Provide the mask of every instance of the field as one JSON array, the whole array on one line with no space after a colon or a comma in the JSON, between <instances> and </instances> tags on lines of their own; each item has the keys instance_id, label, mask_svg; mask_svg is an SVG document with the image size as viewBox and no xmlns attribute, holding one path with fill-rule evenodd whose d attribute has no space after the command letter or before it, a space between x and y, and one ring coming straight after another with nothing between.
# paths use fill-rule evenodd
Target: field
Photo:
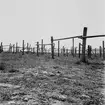
<instances>
[{"instance_id":1,"label":"field","mask_svg":"<svg viewBox=\"0 0 105 105\"><path fill-rule=\"evenodd\" d=\"M50 55L40 55L40 57L38 57L34 54L27 54L23 55L20 53L16 54L6 53L1 53L0 56L0 105L104 105L103 99L103 91L104 85L103 81L104 65L102 59L96 58L98 59L93 59L89 60L86 64L80 62L78 58L74 57L74 59L72 56L66 57L60 56L62 57L55 57L55 59L51 59Z\"/></svg>"}]
</instances>

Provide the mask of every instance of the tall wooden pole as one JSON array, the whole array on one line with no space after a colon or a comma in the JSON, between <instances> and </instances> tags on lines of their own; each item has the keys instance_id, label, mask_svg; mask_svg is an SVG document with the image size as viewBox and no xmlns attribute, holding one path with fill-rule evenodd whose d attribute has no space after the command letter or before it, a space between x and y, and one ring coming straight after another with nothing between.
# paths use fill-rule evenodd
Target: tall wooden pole
<instances>
[{"instance_id":1,"label":"tall wooden pole","mask_svg":"<svg viewBox=\"0 0 105 105\"><path fill-rule=\"evenodd\" d=\"M99 47L100 51L100 56L101 58L102 54L101 46Z\"/></svg>"},{"instance_id":2,"label":"tall wooden pole","mask_svg":"<svg viewBox=\"0 0 105 105\"><path fill-rule=\"evenodd\" d=\"M79 43L79 59L80 57L81 47L81 43Z\"/></svg>"},{"instance_id":3,"label":"tall wooden pole","mask_svg":"<svg viewBox=\"0 0 105 105\"><path fill-rule=\"evenodd\" d=\"M59 58L59 54L60 46L60 41L58 41L58 56Z\"/></svg>"},{"instance_id":4,"label":"tall wooden pole","mask_svg":"<svg viewBox=\"0 0 105 105\"><path fill-rule=\"evenodd\" d=\"M24 55L24 41L23 39L22 51L22 55Z\"/></svg>"},{"instance_id":5,"label":"tall wooden pole","mask_svg":"<svg viewBox=\"0 0 105 105\"><path fill-rule=\"evenodd\" d=\"M3 43L1 41L1 49L0 49L2 53L3 51Z\"/></svg>"},{"instance_id":6,"label":"tall wooden pole","mask_svg":"<svg viewBox=\"0 0 105 105\"><path fill-rule=\"evenodd\" d=\"M39 42L37 42L37 56L39 56Z\"/></svg>"},{"instance_id":7,"label":"tall wooden pole","mask_svg":"<svg viewBox=\"0 0 105 105\"><path fill-rule=\"evenodd\" d=\"M75 47L75 57L77 54L77 47Z\"/></svg>"},{"instance_id":8,"label":"tall wooden pole","mask_svg":"<svg viewBox=\"0 0 105 105\"><path fill-rule=\"evenodd\" d=\"M16 54L18 51L18 43L16 43Z\"/></svg>"},{"instance_id":9,"label":"tall wooden pole","mask_svg":"<svg viewBox=\"0 0 105 105\"><path fill-rule=\"evenodd\" d=\"M51 35L51 49L52 55L52 59L54 59L54 48L53 41L53 37Z\"/></svg>"},{"instance_id":10,"label":"tall wooden pole","mask_svg":"<svg viewBox=\"0 0 105 105\"><path fill-rule=\"evenodd\" d=\"M86 49L86 38L84 37L82 40L82 54L81 61L85 63L86 61L85 51ZM88 36L87 35L87 27L84 27L83 34L83 36Z\"/></svg>"},{"instance_id":11,"label":"tall wooden pole","mask_svg":"<svg viewBox=\"0 0 105 105\"><path fill-rule=\"evenodd\" d=\"M41 51L43 55L43 38L41 42L42 43L41 47Z\"/></svg>"},{"instance_id":12,"label":"tall wooden pole","mask_svg":"<svg viewBox=\"0 0 105 105\"><path fill-rule=\"evenodd\" d=\"M96 47L95 49L95 58L96 56Z\"/></svg>"},{"instance_id":13,"label":"tall wooden pole","mask_svg":"<svg viewBox=\"0 0 105 105\"><path fill-rule=\"evenodd\" d=\"M74 38L72 38L72 52L73 50L72 54L73 52L73 58L74 56Z\"/></svg>"},{"instance_id":14,"label":"tall wooden pole","mask_svg":"<svg viewBox=\"0 0 105 105\"><path fill-rule=\"evenodd\" d=\"M104 47L105 49L104 45L104 41L102 42L103 46L103 59L105 58L105 54Z\"/></svg>"}]
</instances>

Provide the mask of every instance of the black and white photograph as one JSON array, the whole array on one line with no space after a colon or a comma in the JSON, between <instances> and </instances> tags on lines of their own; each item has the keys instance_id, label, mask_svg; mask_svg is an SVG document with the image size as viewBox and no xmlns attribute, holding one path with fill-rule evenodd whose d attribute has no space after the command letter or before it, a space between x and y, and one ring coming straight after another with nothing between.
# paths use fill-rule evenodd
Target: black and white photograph
<instances>
[{"instance_id":1,"label":"black and white photograph","mask_svg":"<svg viewBox=\"0 0 105 105\"><path fill-rule=\"evenodd\" d=\"M0 105L105 105L105 0L0 0Z\"/></svg>"}]
</instances>

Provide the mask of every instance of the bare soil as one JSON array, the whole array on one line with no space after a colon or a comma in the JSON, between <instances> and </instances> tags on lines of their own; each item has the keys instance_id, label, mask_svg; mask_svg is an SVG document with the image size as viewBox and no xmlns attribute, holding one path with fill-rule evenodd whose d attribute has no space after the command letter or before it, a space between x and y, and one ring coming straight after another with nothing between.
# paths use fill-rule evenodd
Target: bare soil
<instances>
[{"instance_id":1,"label":"bare soil","mask_svg":"<svg viewBox=\"0 0 105 105\"><path fill-rule=\"evenodd\" d=\"M102 59L96 58L98 59L90 60L85 64L80 62L78 58L73 58L72 56L66 57L60 56L62 57L56 57L55 59L51 59L50 55L40 55L40 57L38 57L34 54L24 54L26 55L19 54L1 53L0 56L0 105L104 105L103 99L104 101L103 92L104 84L103 80L104 66Z\"/></svg>"}]
</instances>

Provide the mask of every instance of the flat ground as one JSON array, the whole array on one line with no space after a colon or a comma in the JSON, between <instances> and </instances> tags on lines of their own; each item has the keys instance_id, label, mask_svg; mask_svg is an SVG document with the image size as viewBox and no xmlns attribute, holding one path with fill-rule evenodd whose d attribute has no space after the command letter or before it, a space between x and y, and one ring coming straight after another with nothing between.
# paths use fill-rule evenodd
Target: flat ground
<instances>
[{"instance_id":1,"label":"flat ground","mask_svg":"<svg viewBox=\"0 0 105 105\"><path fill-rule=\"evenodd\" d=\"M79 62L79 59L71 57L57 57L53 60L54 59L51 59L50 55L41 55L40 57L36 57L36 55L32 54L24 54L26 55L19 54L15 54L4 53L0 54L0 105L104 105L103 100L103 91L104 85L103 80L104 64L103 64L101 59L89 60L89 63L86 64Z\"/></svg>"}]
</instances>

